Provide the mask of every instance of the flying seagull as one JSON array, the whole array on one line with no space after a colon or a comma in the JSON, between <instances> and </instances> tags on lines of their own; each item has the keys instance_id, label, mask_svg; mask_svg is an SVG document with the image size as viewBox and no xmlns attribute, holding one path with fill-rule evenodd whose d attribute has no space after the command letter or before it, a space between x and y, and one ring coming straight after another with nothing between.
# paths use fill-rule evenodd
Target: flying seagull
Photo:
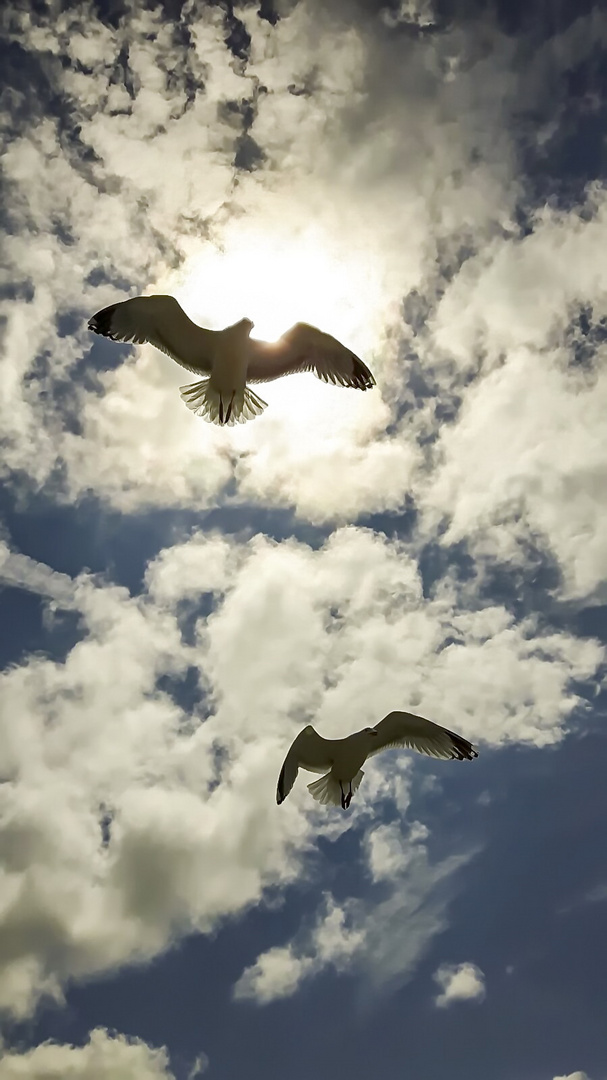
<instances>
[{"instance_id":1,"label":"flying seagull","mask_svg":"<svg viewBox=\"0 0 607 1080\"><path fill-rule=\"evenodd\" d=\"M136 297L104 308L93 315L87 329L116 341L153 344L188 371L205 376L202 380L180 387L180 395L189 409L215 424L230 426L258 416L268 405L245 384L268 381L296 372L312 371L322 381L366 391L375 384L374 376L360 359L333 337L305 323L297 323L274 343L249 338L254 323L247 317L220 331L201 328L190 320L174 297L166 295Z\"/></svg>"},{"instance_id":2,"label":"flying seagull","mask_svg":"<svg viewBox=\"0 0 607 1080\"><path fill-rule=\"evenodd\" d=\"M308 788L314 799L324 804L340 805L346 811L364 776L361 767L368 757L391 747L409 748L434 757L445 759L471 760L479 756L475 747L463 737L419 716L406 712L392 711L374 727L368 727L345 738L330 740L321 737L311 725L306 726L295 739L286 757L279 776L276 796L278 805L282 803L292 788L300 768L325 775L310 784Z\"/></svg>"}]
</instances>

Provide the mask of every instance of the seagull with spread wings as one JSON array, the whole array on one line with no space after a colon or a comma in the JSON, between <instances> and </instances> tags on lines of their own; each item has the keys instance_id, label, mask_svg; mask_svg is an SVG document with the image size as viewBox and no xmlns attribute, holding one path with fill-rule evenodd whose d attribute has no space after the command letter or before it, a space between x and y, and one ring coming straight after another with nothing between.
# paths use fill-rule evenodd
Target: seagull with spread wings
<instances>
[{"instance_id":1,"label":"seagull with spread wings","mask_svg":"<svg viewBox=\"0 0 607 1080\"><path fill-rule=\"evenodd\" d=\"M190 320L174 297L166 295L136 297L107 307L94 314L88 324L89 330L116 341L152 344L188 371L205 376L202 380L180 387L181 397L190 410L216 424L230 426L258 416L268 405L245 384L268 381L293 373L311 371L321 380L342 386L366 390L376 384L373 375L361 360L332 336L304 323L297 323L274 343L249 338L254 323L246 318L220 331L201 328Z\"/></svg>"},{"instance_id":2,"label":"seagull with spread wings","mask_svg":"<svg viewBox=\"0 0 607 1080\"><path fill-rule=\"evenodd\" d=\"M279 777L276 796L278 805L282 803L292 788L300 768L312 772L323 773L320 779L309 784L308 788L314 799L324 804L341 805L342 809L348 809L353 795L360 785L364 774L361 767L368 757L391 747L412 749L437 758L463 760L471 760L479 756L476 748L463 737L424 718L407 712L392 711L374 727L366 728L345 738L332 740L321 737L311 725L304 728L295 739L285 759Z\"/></svg>"}]
</instances>

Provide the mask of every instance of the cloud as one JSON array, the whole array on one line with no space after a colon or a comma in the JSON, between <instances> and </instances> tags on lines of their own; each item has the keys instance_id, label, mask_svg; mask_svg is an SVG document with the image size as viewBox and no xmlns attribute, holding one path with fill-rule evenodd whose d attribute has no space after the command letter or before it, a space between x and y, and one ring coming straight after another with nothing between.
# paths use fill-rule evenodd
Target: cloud
<instances>
[{"instance_id":1,"label":"cloud","mask_svg":"<svg viewBox=\"0 0 607 1080\"><path fill-rule=\"evenodd\" d=\"M244 972L234 987L234 996L236 1000L254 999L258 1004L266 1004L276 999L292 995L299 987L303 980L329 966L338 971L347 966L350 959L362 942L362 932L349 926L346 911L335 903L333 897L326 897L323 911L306 941L305 952L299 956L292 946L272 948L258 958L255 964Z\"/></svg>"},{"instance_id":2,"label":"cloud","mask_svg":"<svg viewBox=\"0 0 607 1080\"><path fill-rule=\"evenodd\" d=\"M206 1072L209 1066L209 1057L204 1053L200 1053L193 1062L187 1077L187 1080L195 1080Z\"/></svg>"},{"instance_id":3,"label":"cloud","mask_svg":"<svg viewBox=\"0 0 607 1080\"><path fill-rule=\"evenodd\" d=\"M491 131L504 132L497 99L484 93L488 72L475 61L475 44L458 34L421 42L390 42L379 19L356 24L340 6L299 3L273 26L246 8L241 14L251 41L241 62L226 48L222 10L208 7L182 13L187 49L157 12L132 12L115 29L94 18L87 7L71 8L69 36L61 19L49 24L24 8L15 12L11 29L33 65L43 65L57 102L69 102L70 129L65 133L61 116L46 115L7 144L5 168L13 227L5 249L8 273L21 285L6 306L9 363L3 426L8 438L4 468L22 471L35 488L52 479L62 498L75 499L91 491L127 511L150 505L212 506L235 474L239 498L289 505L314 521L338 521L403 506L419 458L414 429L389 430L394 417L400 299L435 265L435 240L473 229L493 231L493 218L507 213L515 188L507 135L486 139L477 113L492 115ZM91 341L84 328L87 315L105 303L143 288L187 294L190 315L214 326L247 312L263 326L273 296L284 313L283 329L298 317L319 322L366 354L384 390L358 396L315 385L311 375L268 390L271 405L264 417L237 433L218 432L186 413L175 391L183 376L152 349L139 350L113 371L95 370L128 354L105 344L84 360ZM261 167L251 172L234 165L244 130L259 148ZM444 65L453 52L470 57L446 81ZM508 60L498 34L491 82ZM154 179L168 159L180 163L158 186ZM257 264L244 275L235 272L246 252ZM466 197L460 178L466 173L474 198ZM60 325L71 318L69 335Z\"/></svg>"},{"instance_id":4,"label":"cloud","mask_svg":"<svg viewBox=\"0 0 607 1080\"><path fill-rule=\"evenodd\" d=\"M244 971L234 987L235 1000L250 1000L259 1005L294 994L304 982L328 969L339 975L349 971L363 975L366 983L376 991L407 982L433 937L445 928L453 876L470 858L471 854L450 857L434 865L430 861L424 840L429 831L416 822L405 835L397 825L372 827L365 833L363 844L370 876L377 887L367 897L351 897L339 903L327 893L312 925L304 925L290 945L270 948ZM377 831L383 834L378 844L385 850L390 844L391 858L378 860Z\"/></svg>"},{"instance_id":5,"label":"cloud","mask_svg":"<svg viewBox=\"0 0 607 1080\"><path fill-rule=\"evenodd\" d=\"M426 535L466 544L479 564L501 562L527 566L530 546L546 553L560 568L564 597L601 599L606 575L604 532L606 378L601 374L606 206L604 186L592 183L577 206L532 208L520 168L521 115L537 117L537 127L524 126L525 148L550 142L555 78L581 64L595 40L607 40L607 21L599 11L577 20L533 53L486 17L439 26L430 3L391 4L374 13L301 0L272 24L250 7L239 12L248 42L237 59L225 41L224 11L216 7L184 9L179 36L157 11L128 12L114 28L80 5L52 23L15 4L9 32L48 82L56 105L31 124L18 119L41 108L33 98L25 112L4 109L6 201L12 224L2 249L7 277L14 285L4 301L7 364L1 418L6 440L2 465L20 488L45 488L62 501L93 494L128 513L149 506L212 507L225 500L289 507L311 522L345 523L370 513L419 509ZM219 326L247 313L277 334L298 317L322 324L362 353L377 373L379 389L365 396L319 385L311 374L267 387L270 409L237 432L220 432L185 412L176 390L184 375L150 347L130 350L90 340L85 319L99 306L142 289L174 292L196 320ZM236 165L244 136L257 146L256 168ZM593 332L575 329L583 307ZM180 162L165 177L164 162Z\"/></svg>"},{"instance_id":6,"label":"cloud","mask_svg":"<svg viewBox=\"0 0 607 1080\"><path fill-rule=\"evenodd\" d=\"M433 342L444 336L444 347L463 364L482 363L481 373L468 390L456 422L439 429L434 472L420 498L433 523L446 518L445 543L467 539L477 555L505 561L524 561L524 543L531 540L555 557L563 575L563 596L581 598L592 596L607 578L603 538L607 488L605 428L602 420L607 404L607 381L601 368L605 347L599 339L592 344L592 330L607 313L604 299L607 285L599 253L607 235L607 202L603 191L591 192L586 206L569 213L546 211L537 217L533 233L515 243L503 238L460 272L439 305ZM592 309L591 323L585 334L575 328L575 316L585 304ZM574 363L586 349L587 362Z\"/></svg>"},{"instance_id":7,"label":"cloud","mask_svg":"<svg viewBox=\"0 0 607 1080\"><path fill-rule=\"evenodd\" d=\"M81 1047L51 1042L46 1042L24 1052L4 1048L0 1061L0 1080L118 1080L174 1080L174 1075L170 1069L168 1055L165 1049L156 1049L139 1039L113 1034L102 1028L91 1031L88 1042Z\"/></svg>"},{"instance_id":8,"label":"cloud","mask_svg":"<svg viewBox=\"0 0 607 1080\"><path fill-rule=\"evenodd\" d=\"M3 716L0 854L0 1007L26 1018L45 994L61 1001L66 983L154 957L188 933L217 930L274 891L321 872L317 835L359 843L364 882L347 900L327 892L293 940L252 958L234 993L259 1002L287 995L322 971L352 972L377 988L409 978L428 943L447 923L450 889L469 852L432 864L422 821L405 832L384 818L387 806L407 810L412 759L395 753L371 764L350 817L320 812L300 782L279 812L273 791L285 747L310 719L328 736L345 734L399 706L413 708L494 750L507 744L558 745L599 681L604 649L480 594L483 569L503 563L527 569L529 545L556 561L568 599L600 598L605 580L604 302L605 192L597 183L576 206L531 212L516 137L521 115L545 110L554 74L580 63L606 26L597 13L533 52L485 18L439 27L429 3L390 4L379 11L301 0L273 25L245 7L241 48L226 42L223 8L185 4L178 29L159 10L130 9L111 27L82 5L49 19L14 3L8 35L26 52L31 76L0 106L9 228L3 248L6 373L2 386L3 472L22 496L36 489L60 503L95 497L128 515L146 507L207 509L241 502L254 507L292 507L306 522L347 524L372 513L418 514L409 544L363 528L341 527L321 546L254 535L247 540L200 533L159 553L147 568L141 596L85 575L73 580L1 544L2 579L79 611L81 638L60 664L34 655L0 677ZM189 415L176 394L184 375L156 352L90 341L85 318L105 304L143 290L172 291L195 319L216 327L247 312L264 334L303 317L335 333L370 360L380 388L366 395L335 391L304 375L267 387L268 412L239 431L219 431ZM441 540L472 553L477 576L465 585L450 571L431 586L421 578L422 544Z\"/></svg>"},{"instance_id":9,"label":"cloud","mask_svg":"<svg viewBox=\"0 0 607 1080\"><path fill-rule=\"evenodd\" d=\"M485 976L481 969L472 963L465 962L458 965L443 964L438 968L433 977L441 988L441 992L435 999L435 1004L440 1008L447 1008L455 1002L467 1000L482 1001L486 997Z\"/></svg>"},{"instance_id":10,"label":"cloud","mask_svg":"<svg viewBox=\"0 0 607 1080\"><path fill-rule=\"evenodd\" d=\"M6 543L0 539L0 584L18 587L51 599L60 607L69 608L73 606L75 589L73 580L67 575L53 570L43 563L22 554L11 551Z\"/></svg>"},{"instance_id":11,"label":"cloud","mask_svg":"<svg viewBox=\"0 0 607 1080\"><path fill-rule=\"evenodd\" d=\"M37 655L0 675L0 703L3 713L0 855L4 883L0 925L0 1004L21 1017L29 1014L42 994L59 998L66 981L153 957L189 931L207 932L263 899L267 887L292 884L313 857L319 832L336 837L350 827L374 831L377 813L387 800L407 809L409 756L387 755L368 769L354 816L337 818L318 809L300 783L279 811L273 794L281 761L293 736L310 719L328 736L341 736L405 704L489 746L511 741L543 746L562 740L571 711L581 703L575 684L592 678L604 654L596 642L578 640L564 632L542 633L529 618L518 623L499 605L471 611L453 581L434 598L424 597L418 566L406 545L364 529L344 528L318 549L293 540L279 544L259 534L246 543L201 533L160 553L148 566L142 595L83 575L74 582L74 603L80 615L80 639L61 663ZM371 880L381 889L384 916L398 921L410 911L391 881L410 880L409 895L428 895L437 880L456 866L428 867L392 829L382 828L363 842ZM361 969L380 981L410 967L418 953L415 940L383 951L362 901L344 910L344 920L374 948L357 946ZM443 915L428 902L425 913L431 927L442 926ZM194 703L182 697L186 677L194 684ZM327 945L326 964L334 964L335 955ZM411 840L425 839L421 823ZM420 941L433 932L423 924Z\"/></svg>"},{"instance_id":12,"label":"cloud","mask_svg":"<svg viewBox=\"0 0 607 1080\"><path fill-rule=\"evenodd\" d=\"M572 1073L565 1076L554 1077L554 1080L591 1080L586 1073L582 1071L576 1071Z\"/></svg>"}]
</instances>

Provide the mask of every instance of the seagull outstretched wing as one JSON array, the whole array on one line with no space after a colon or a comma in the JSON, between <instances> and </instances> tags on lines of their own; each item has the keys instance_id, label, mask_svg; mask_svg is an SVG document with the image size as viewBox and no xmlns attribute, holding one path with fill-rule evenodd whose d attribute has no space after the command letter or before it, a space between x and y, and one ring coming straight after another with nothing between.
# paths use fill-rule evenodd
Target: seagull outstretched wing
<instances>
[{"instance_id":1,"label":"seagull outstretched wing","mask_svg":"<svg viewBox=\"0 0 607 1080\"><path fill-rule=\"evenodd\" d=\"M374 727L378 735L368 756L373 756L381 751L392 747L409 748L436 758L466 760L471 760L479 756L476 748L468 741L461 736L422 717L405 712L392 711Z\"/></svg>"},{"instance_id":2,"label":"seagull outstretched wing","mask_svg":"<svg viewBox=\"0 0 607 1080\"><path fill-rule=\"evenodd\" d=\"M193 372L207 374L212 370L212 344L215 332L198 326L189 319L175 298L167 295L153 295L148 297L136 297L107 307L94 314L88 324L89 330L116 341L151 344L169 356L182 367Z\"/></svg>"},{"instance_id":3,"label":"seagull outstretched wing","mask_svg":"<svg viewBox=\"0 0 607 1080\"><path fill-rule=\"evenodd\" d=\"M290 792L296 779L300 767L312 772L325 773L331 769L332 761L330 750L330 741L324 739L309 725L300 732L290 747L282 767L277 784L276 801L280 805Z\"/></svg>"},{"instance_id":4,"label":"seagull outstretched wing","mask_svg":"<svg viewBox=\"0 0 607 1080\"><path fill-rule=\"evenodd\" d=\"M247 382L269 381L288 374L311 371L320 379L328 383L365 390L375 385L375 379L366 365L353 353L332 336L304 323L297 323L275 343L265 342L250 338L250 356L247 373Z\"/></svg>"}]
</instances>

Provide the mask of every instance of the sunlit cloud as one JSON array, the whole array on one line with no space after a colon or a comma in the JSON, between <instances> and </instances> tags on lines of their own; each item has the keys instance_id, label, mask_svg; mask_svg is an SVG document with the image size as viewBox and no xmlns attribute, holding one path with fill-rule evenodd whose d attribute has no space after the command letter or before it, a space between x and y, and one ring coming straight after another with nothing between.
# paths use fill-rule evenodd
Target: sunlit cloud
<instances>
[{"instance_id":1,"label":"sunlit cloud","mask_svg":"<svg viewBox=\"0 0 607 1080\"><path fill-rule=\"evenodd\" d=\"M437 1024L466 1009L485 998L484 959L474 947L442 951L457 894L489 834L501 798L487 778L511 746L533 768L598 717L606 651L576 618L583 603L596 604L597 634L607 586L607 386L605 360L607 200L601 177L568 201L551 190L535 211L524 155L548 151L562 118L552 91L607 40L607 23L598 8L539 46L506 31L486 12L446 21L429 0L383 3L292 1L267 5L182 4L178 23L166 8L126 8L110 21L78 2L49 14L24 2L13 4L5 32L24 69L0 103L7 230L1 252L7 287L0 297L5 369L0 387L1 462L11 529L1 524L0 585L30 607L47 637L0 674L0 1010L27 1021L46 1000L60 1008L70 987L150 961L193 934L229 935L232 921L284 904L285 922L268 918L265 940L246 936L232 988L234 1011L288 999L320 977L354 977L376 994L407 983L436 948L418 995ZM91 339L85 324L93 311L134 294L171 292L198 323L217 329L248 315L257 337L273 340L299 320L333 334L369 364L378 386L366 393L327 386L306 373L259 387L269 409L237 430L217 430L186 411L177 388L190 377L156 350ZM416 781L423 767L405 752L369 762L355 815L330 814L297 787L284 808L274 802L278 770L293 736L307 721L338 738L396 707L414 709L480 743L481 794L471 787L477 838L442 791L440 765L424 774L423 791L436 793L435 825ZM166 1051L103 1029L29 1049L3 1047L0 1077L169 1080L206 1071L204 1045L173 1066ZM69 642L52 635L55 608L76 613ZM86 571L91 506L95 509L97 577ZM55 532L44 533L48 507L65 522L60 563ZM593 892L579 884L588 905L605 899L598 875ZM128 547L149 526L145 555ZM550 592L538 581L537 566L550 568ZM103 544L108 522L124 546ZM305 890L305 913L291 918Z\"/></svg>"}]
</instances>

